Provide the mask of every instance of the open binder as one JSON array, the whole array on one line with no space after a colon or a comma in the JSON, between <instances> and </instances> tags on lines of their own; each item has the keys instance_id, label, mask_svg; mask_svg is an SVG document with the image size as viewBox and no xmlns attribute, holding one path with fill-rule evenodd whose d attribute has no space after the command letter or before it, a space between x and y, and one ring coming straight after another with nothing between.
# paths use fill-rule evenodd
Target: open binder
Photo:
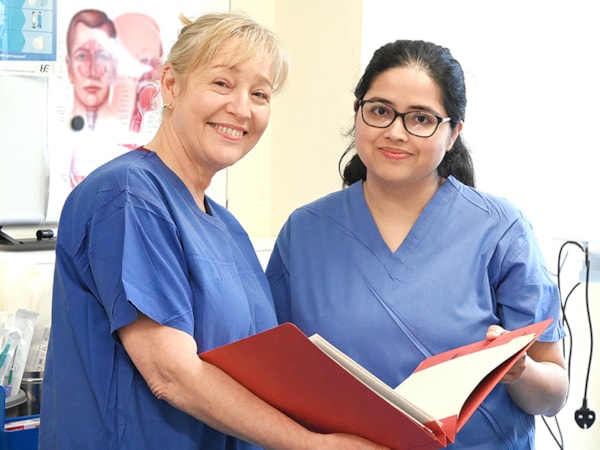
<instances>
[{"instance_id":1,"label":"open binder","mask_svg":"<svg viewBox=\"0 0 600 450\"><path fill-rule=\"evenodd\" d=\"M553 319L548 320L506 333L493 340L484 340L433 356L423 361L407 379L394 389L384 383L318 335L307 337L295 325L287 323L230 344L200 354L199 357L223 370L259 397L308 428L323 433L340 432L358 435L396 450L420 449L431 450L442 448L455 441L456 434L517 359L521 357Z\"/></svg>"}]
</instances>

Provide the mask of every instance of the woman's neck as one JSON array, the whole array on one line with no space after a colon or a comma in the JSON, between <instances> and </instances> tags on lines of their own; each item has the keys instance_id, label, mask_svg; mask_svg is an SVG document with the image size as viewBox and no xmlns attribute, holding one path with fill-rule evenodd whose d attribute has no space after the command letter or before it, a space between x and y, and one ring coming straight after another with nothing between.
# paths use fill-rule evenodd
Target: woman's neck
<instances>
[{"instance_id":1,"label":"woman's neck","mask_svg":"<svg viewBox=\"0 0 600 450\"><path fill-rule=\"evenodd\" d=\"M205 191L208 187L213 176L206 175L206 171L197 164L197 162L193 161L185 151L178 151L168 144L165 145L160 139L156 138L144 146L144 147L156 153L164 164L177 175L188 189L197 205L203 212L207 212L205 205Z\"/></svg>"},{"instance_id":2,"label":"woman's neck","mask_svg":"<svg viewBox=\"0 0 600 450\"><path fill-rule=\"evenodd\" d=\"M445 180L437 177L425 183L403 187L386 185L368 180L363 183L363 189L365 200L382 237L392 252L396 251L410 231L427 204Z\"/></svg>"}]
</instances>

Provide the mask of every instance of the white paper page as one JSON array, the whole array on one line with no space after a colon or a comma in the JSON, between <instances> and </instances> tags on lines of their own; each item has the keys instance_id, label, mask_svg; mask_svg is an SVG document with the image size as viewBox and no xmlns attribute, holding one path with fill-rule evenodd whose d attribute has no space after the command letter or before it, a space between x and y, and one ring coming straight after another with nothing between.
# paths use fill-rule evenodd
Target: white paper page
<instances>
[{"instance_id":1,"label":"white paper page","mask_svg":"<svg viewBox=\"0 0 600 450\"><path fill-rule=\"evenodd\" d=\"M310 337L311 341L330 357L381 397L405 413L414 421L422 425L435 420L433 417L409 401L403 398L401 394L396 393L393 389L346 355L319 335L315 334Z\"/></svg>"},{"instance_id":2,"label":"white paper page","mask_svg":"<svg viewBox=\"0 0 600 450\"><path fill-rule=\"evenodd\" d=\"M418 404L420 408L439 419L457 415L468 397L477 386L490 372L533 340L536 335L527 335L517 337L503 345L493 347L459 357L414 373L393 390L412 403Z\"/></svg>"}]
</instances>

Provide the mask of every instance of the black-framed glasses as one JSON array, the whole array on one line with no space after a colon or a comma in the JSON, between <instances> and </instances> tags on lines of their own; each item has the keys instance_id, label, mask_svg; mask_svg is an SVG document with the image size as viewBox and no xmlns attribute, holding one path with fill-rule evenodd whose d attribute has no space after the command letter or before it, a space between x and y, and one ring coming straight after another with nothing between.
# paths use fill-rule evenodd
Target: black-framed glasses
<instances>
[{"instance_id":1,"label":"black-framed glasses","mask_svg":"<svg viewBox=\"0 0 600 450\"><path fill-rule=\"evenodd\" d=\"M412 111L404 113L399 112L389 105L383 102L375 100L363 100L358 101L363 121L368 125L377 128L387 128L395 121L397 117L400 117L407 132L415 136L427 138L433 136L441 123L451 121L450 117L443 118L429 112L421 111Z\"/></svg>"}]
</instances>

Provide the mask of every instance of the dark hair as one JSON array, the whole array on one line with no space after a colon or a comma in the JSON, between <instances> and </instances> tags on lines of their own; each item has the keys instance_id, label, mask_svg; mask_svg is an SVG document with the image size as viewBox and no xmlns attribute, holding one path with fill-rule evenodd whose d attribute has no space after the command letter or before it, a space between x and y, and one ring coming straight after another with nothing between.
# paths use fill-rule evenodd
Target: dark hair
<instances>
[{"instance_id":1,"label":"dark hair","mask_svg":"<svg viewBox=\"0 0 600 450\"><path fill-rule=\"evenodd\" d=\"M78 12L72 17L67 30L67 54L70 56L73 43L75 36L75 29L78 24L81 23L88 27L96 29L97 28L104 28L109 38L116 38L116 29L112 20L103 11L92 9L85 9Z\"/></svg>"},{"instance_id":2,"label":"dark hair","mask_svg":"<svg viewBox=\"0 0 600 450\"><path fill-rule=\"evenodd\" d=\"M441 90L444 107L451 118L450 124L452 128L456 127L460 121L464 121L467 100L464 74L461 66L453 57L448 49L429 42L414 40L399 40L380 47L373 55L355 89L354 93L357 100L362 100L369 89L375 77L392 68L413 66L423 70L437 83ZM464 184L475 187L473 163L469 151L459 134L451 150L447 152L437 169L438 175L445 178L452 175ZM355 148L354 131L354 126L348 134L353 140L340 158L338 166L344 185L348 186L359 180L366 180L367 169L357 154L354 154L341 172L342 160ZM355 105L355 114L359 104Z\"/></svg>"}]
</instances>

